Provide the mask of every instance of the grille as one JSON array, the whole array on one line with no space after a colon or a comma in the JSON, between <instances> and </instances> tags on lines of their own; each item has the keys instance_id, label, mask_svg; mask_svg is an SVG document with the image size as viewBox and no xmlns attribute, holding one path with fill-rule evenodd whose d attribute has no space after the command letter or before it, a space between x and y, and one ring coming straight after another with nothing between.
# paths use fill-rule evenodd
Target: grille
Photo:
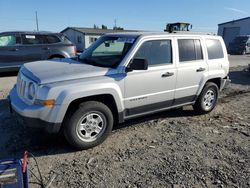
<instances>
[{"instance_id":1,"label":"grille","mask_svg":"<svg viewBox=\"0 0 250 188\"><path fill-rule=\"evenodd\" d=\"M31 102L28 97L28 88L30 83L32 83L32 81L30 80L21 73L21 72L20 70L17 80L17 91L18 95L23 101L27 102Z\"/></svg>"},{"instance_id":2,"label":"grille","mask_svg":"<svg viewBox=\"0 0 250 188\"><path fill-rule=\"evenodd\" d=\"M27 83L21 76L18 81L17 88L18 93L20 97L24 97L25 96L25 92Z\"/></svg>"}]
</instances>

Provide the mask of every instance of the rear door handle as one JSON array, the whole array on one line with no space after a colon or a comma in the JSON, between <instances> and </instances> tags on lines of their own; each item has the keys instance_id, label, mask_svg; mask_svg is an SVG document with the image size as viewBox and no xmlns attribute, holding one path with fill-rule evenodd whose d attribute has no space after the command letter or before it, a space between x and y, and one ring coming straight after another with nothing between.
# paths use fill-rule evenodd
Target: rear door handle
<instances>
[{"instance_id":1,"label":"rear door handle","mask_svg":"<svg viewBox=\"0 0 250 188\"><path fill-rule=\"evenodd\" d=\"M51 48L47 47L44 47L43 50L49 50Z\"/></svg>"},{"instance_id":2,"label":"rear door handle","mask_svg":"<svg viewBox=\"0 0 250 188\"><path fill-rule=\"evenodd\" d=\"M162 73L162 77L169 77L174 75L174 73L172 72L167 72L163 74Z\"/></svg>"},{"instance_id":3,"label":"rear door handle","mask_svg":"<svg viewBox=\"0 0 250 188\"><path fill-rule=\"evenodd\" d=\"M202 72L206 70L205 68L200 67L200 68L195 71L197 72Z\"/></svg>"}]
</instances>

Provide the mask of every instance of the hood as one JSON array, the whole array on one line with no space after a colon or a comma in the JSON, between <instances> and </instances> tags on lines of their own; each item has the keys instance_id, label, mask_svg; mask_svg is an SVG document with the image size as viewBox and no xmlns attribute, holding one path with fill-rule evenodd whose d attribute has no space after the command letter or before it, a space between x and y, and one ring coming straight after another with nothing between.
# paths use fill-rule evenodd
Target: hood
<instances>
[{"instance_id":1,"label":"hood","mask_svg":"<svg viewBox=\"0 0 250 188\"><path fill-rule=\"evenodd\" d=\"M40 61L29 63L24 64L22 68L21 69L22 73L38 83L39 84L44 84L62 81L67 81L75 79L79 79L83 78L101 76L107 75L109 68L99 67L90 65L83 63L70 59L55 59L57 60L44 61Z\"/></svg>"}]
</instances>

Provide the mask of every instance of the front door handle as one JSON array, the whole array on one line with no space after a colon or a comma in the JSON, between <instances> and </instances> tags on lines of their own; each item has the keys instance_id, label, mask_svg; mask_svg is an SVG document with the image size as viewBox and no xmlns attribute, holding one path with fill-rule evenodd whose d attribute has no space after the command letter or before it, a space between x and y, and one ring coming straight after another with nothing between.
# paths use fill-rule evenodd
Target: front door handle
<instances>
[{"instance_id":1,"label":"front door handle","mask_svg":"<svg viewBox=\"0 0 250 188\"><path fill-rule=\"evenodd\" d=\"M200 67L200 68L195 71L197 72L202 72L206 70L205 68Z\"/></svg>"},{"instance_id":2,"label":"front door handle","mask_svg":"<svg viewBox=\"0 0 250 188\"><path fill-rule=\"evenodd\" d=\"M47 47L44 47L43 50L49 50L51 48Z\"/></svg>"},{"instance_id":3,"label":"front door handle","mask_svg":"<svg viewBox=\"0 0 250 188\"><path fill-rule=\"evenodd\" d=\"M162 73L162 77L169 77L174 75L174 73L172 72L167 72L163 74Z\"/></svg>"}]
</instances>

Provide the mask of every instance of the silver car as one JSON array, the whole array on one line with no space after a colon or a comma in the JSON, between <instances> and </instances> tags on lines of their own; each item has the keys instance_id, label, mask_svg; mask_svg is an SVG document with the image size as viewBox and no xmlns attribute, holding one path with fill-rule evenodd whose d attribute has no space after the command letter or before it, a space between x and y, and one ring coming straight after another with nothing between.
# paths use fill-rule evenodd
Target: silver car
<instances>
[{"instance_id":1,"label":"silver car","mask_svg":"<svg viewBox=\"0 0 250 188\"><path fill-rule=\"evenodd\" d=\"M5 32L0 34L0 72L18 70L22 64L33 61L44 60L55 58L66 58L75 57L76 53L76 49L74 44L67 39L64 35L60 33L38 32Z\"/></svg>"},{"instance_id":2,"label":"silver car","mask_svg":"<svg viewBox=\"0 0 250 188\"><path fill-rule=\"evenodd\" d=\"M49 61L26 63L19 72L17 83L9 93L10 107L27 126L43 128L52 133L57 133L62 129L68 142L77 148L82 149L93 147L103 142L108 136L112 130L113 126L133 118L147 115L173 108L177 108L186 105L193 105L194 110L200 114L208 113L215 108L220 92L228 82L229 63L226 48L223 40L220 36L156 33L119 33L103 35L76 59L65 59Z\"/></svg>"}]
</instances>

